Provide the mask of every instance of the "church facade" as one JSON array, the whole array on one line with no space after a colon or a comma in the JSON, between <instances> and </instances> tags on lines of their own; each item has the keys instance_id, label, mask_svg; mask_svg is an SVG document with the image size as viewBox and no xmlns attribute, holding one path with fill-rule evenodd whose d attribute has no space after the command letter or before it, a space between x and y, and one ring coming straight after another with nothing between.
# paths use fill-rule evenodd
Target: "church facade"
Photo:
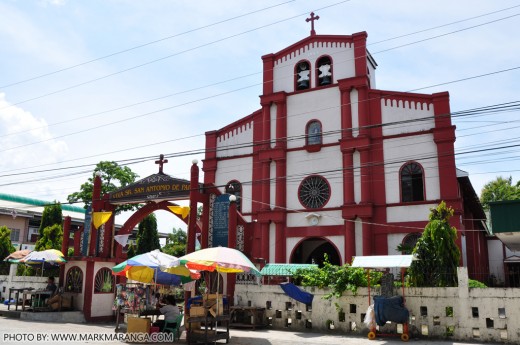
<instances>
[{"instance_id":1,"label":"church facade","mask_svg":"<svg viewBox=\"0 0 520 345\"><path fill-rule=\"evenodd\" d=\"M377 255L398 254L415 243L428 221L429 210L444 201L456 211L450 222L460 231L457 242L463 253L460 264L483 269L487 264L487 250L484 227L477 219L482 209L466 174L456 168L454 154L455 126L451 123L449 93L421 94L376 89L375 75L377 64L366 49L367 34L362 32L351 35L316 35L313 29L310 36L276 53L263 56L263 89L258 110L218 130L206 133L206 153L203 165L205 185L214 185L220 192L237 195L237 207L241 216L251 227L251 253L246 253L259 262L282 263L321 263L326 253L330 262L338 264L349 263L354 255Z\"/></svg>"}]
</instances>

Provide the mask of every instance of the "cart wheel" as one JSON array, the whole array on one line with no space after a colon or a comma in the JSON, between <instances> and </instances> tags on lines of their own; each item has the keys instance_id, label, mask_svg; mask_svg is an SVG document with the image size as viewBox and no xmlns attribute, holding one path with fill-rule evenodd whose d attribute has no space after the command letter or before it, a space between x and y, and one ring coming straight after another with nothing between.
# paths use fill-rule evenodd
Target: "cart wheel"
<instances>
[{"instance_id":1,"label":"cart wheel","mask_svg":"<svg viewBox=\"0 0 520 345\"><path fill-rule=\"evenodd\" d=\"M375 332L371 331L368 333L368 338L369 340L373 340L377 337L376 336Z\"/></svg>"},{"instance_id":2,"label":"cart wheel","mask_svg":"<svg viewBox=\"0 0 520 345\"><path fill-rule=\"evenodd\" d=\"M403 333L401 336L401 340L404 342L408 342L409 340L409 335L407 333Z\"/></svg>"}]
</instances>

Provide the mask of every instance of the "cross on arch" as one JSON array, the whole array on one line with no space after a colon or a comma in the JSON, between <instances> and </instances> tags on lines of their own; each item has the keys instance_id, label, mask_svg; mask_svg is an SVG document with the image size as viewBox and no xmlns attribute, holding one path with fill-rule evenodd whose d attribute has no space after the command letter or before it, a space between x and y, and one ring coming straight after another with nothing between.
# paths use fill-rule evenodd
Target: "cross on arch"
<instances>
[{"instance_id":1,"label":"cross on arch","mask_svg":"<svg viewBox=\"0 0 520 345\"><path fill-rule=\"evenodd\" d=\"M167 159L164 159L164 155L162 154L160 154L159 160L155 161L156 162L154 163L159 165L159 174L163 174L163 165L169 162L168 161Z\"/></svg>"},{"instance_id":2,"label":"cross on arch","mask_svg":"<svg viewBox=\"0 0 520 345\"><path fill-rule=\"evenodd\" d=\"M310 31L311 36L316 34L314 27L314 22L315 20L319 20L320 18L319 16L315 16L314 12L311 12L310 14L310 18L306 18L306 22L311 22L311 33Z\"/></svg>"}]
</instances>

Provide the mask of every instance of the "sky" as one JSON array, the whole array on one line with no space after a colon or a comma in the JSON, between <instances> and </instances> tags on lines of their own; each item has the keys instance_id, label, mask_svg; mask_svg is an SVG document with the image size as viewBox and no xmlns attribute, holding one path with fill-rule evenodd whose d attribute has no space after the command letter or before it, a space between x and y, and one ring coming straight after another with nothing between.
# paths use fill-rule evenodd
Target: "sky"
<instances>
[{"instance_id":1,"label":"sky","mask_svg":"<svg viewBox=\"0 0 520 345\"><path fill-rule=\"evenodd\" d=\"M158 156L204 149L204 132L218 129L260 108L262 55L278 51L308 36L311 27L305 20L313 10L320 18L315 25L317 34L349 35L361 31L368 32L367 46L377 63L376 88L386 90L431 93L445 91L450 93L452 112L517 101L520 82L520 41L518 37L520 24L520 2L473 0L446 1L322 0L217 1L43 0L0 0L0 192L62 202L91 176L95 164L102 160L136 160L129 167L142 178L157 172L154 161ZM458 168L467 171L478 195L485 183L499 176L512 176L514 183L520 179L519 148L496 148L519 143L520 117L518 110L470 118L452 118L457 127L456 160ZM192 159L203 159L202 154L187 154L169 159L163 170L169 175L188 179ZM157 213L161 233L183 225L173 216L161 211ZM121 224L129 215L122 214L115 221ZM473 153L466 152L487 148L492 150Z\"/></svg>"}]
</instances>

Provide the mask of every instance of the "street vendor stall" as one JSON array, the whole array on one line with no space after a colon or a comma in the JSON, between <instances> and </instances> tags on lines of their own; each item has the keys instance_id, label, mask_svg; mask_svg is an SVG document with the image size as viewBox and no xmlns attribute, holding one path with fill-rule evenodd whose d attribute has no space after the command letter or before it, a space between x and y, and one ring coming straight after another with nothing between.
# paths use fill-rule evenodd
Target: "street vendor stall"
<instances>
[{"instance_id":1,"label":"street vendor stall","mask_svg":"<svg viewBox=\"0 0 520 345\"><path fill-rule=\"evenodd\" d=\"M377 333L377 326L384 326L388 320L403 325L403 331L400 337L402 341L407 342L409 339L408 325L409 321L409 313L405 306L405 290L404 277L405 269L409 267L414 259L413 255L388 255L386 256L355 256L351 267L361 267L367 269L368 289L368 297L369 311L367 311L368 318L372 320L369 323L369 328L368 339L373 340L377 335L382 336L400 336L394 334ZM402 288L402 296L384 297L386 296L373 296L374 304L371 303L370 286L370 269L386 269L388 268L401 268Z\"/></svg>"}]
</instances>

